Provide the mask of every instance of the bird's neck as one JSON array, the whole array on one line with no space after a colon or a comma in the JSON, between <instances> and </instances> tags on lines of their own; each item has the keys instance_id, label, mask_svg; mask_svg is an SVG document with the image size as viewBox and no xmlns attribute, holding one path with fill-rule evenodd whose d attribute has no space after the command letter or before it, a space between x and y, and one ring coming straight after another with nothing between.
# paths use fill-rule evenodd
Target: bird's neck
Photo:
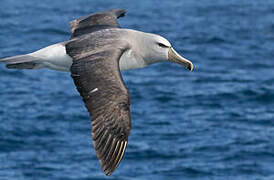
<instances>
[{"instance_id":1,"label":"bird's neck","mask_svg":"<svg viewBox=\"0 0 274 180\"><path fill-rule=\"evenodd\" d=\"M126 51L122 54L122 55L119 62L120 70L122 71L126 70L142 68L146 66L147 65L143 59L135 53L134 52L134 51L130 49Z\"/></svg>"},{"instance_id":2,"label":"bird's neck","mask_svg":"<svg viewBox=\"0 0 274 180\"><path fill-rule=\"evenodd\" d=\"M142 68L150 64L158 62L156 57L155 59L152 52L151 54L150 44L149 40L150 41L153 35L151 34L129 29L122 29L123 33L124 33L123 40L127 42L128 45L129 43L130 48L126 51L123 54L120 59L119 66L120 64L120 70L126 70Z\"/></svg>"}]
</instances>

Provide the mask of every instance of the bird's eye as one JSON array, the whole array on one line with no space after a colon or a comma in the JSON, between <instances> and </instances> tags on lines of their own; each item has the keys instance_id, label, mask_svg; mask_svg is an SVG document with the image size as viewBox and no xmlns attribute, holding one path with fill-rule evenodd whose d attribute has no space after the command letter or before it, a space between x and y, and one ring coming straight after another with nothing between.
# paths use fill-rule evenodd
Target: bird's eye
<instances>
[{"instance_id":1,"label":"bird's eye","mask_svg":"<svg viewBox=\"0 0 274 180\"><path fill-rule=\"evenodd\" d=\"M158 43L159 46L163 48L166 48L169 47L161 43Z\"/></svg>"}]
</instances>

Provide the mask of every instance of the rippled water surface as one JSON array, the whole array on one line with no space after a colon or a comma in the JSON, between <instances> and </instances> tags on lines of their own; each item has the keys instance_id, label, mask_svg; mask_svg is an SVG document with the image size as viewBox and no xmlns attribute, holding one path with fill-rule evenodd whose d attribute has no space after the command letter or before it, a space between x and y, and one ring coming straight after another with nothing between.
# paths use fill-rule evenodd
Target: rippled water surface
<instances>
[{"instance_id":1,"label":"rippled water surface","mask_svg":"<svg viewBox=\"0 0 274 180\"><path fill-rule=\"evenodd\" d=\"M101 171L91 142L89 116L69 74L47 70L30 71L26 70L7 70L4 65L0 65L0 179L64 179L68 180L83 179L166 179L201 180L224 179L231 180L274 180L274 53L274 0L258 1L219 1L215 0L193 1L189 0L149 1L103 1L73 0L59 1L49 0L39 1L2 0L0 8L0 57L8 56L31 52L48 45L69 39L70 35L68 22L73 19L97 11L112 8L126 8L128 12L127 16L119 20L121 26L159 34L170 40L179 53L192 60L195 66L194 72L188 72L178 65L164 62L139 70L124 72L123 76L131 95L132 128L126 153L120 165L111 177L106 177Z\"/></svg>"}]
</instances>

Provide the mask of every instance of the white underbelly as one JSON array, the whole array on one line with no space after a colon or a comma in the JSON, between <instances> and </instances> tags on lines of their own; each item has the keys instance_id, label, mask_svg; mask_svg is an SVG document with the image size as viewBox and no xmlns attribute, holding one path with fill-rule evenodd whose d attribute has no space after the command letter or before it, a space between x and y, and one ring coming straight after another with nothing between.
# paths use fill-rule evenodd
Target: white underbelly
<instances>
[{"instance_id":1,"label":"white underbelly","mask_svg":"<svg viewBox=\"0 0 274 180\"><path fill-rule=\"evenodd\" d=\"M65 47L66 46L61 43L58 43L39 50L33 53L31 53L31 55L39 58L40 60L41 58L41 64L48 68L61 71L70 71L70 68L72 64L72 58L68 55L67 55Z\"/></svg>"}]
</instances>

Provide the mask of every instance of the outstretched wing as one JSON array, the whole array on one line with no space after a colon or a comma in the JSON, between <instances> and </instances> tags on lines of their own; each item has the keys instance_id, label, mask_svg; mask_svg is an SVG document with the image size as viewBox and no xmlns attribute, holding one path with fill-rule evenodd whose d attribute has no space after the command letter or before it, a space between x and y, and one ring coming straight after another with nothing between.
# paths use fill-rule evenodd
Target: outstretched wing
<instances>
[{"instance_id":1,"label":"outstretched wing","mask_svg":"<svg viewBox=\"0 0 274 180\"><path fill-rule=\"evenodd\" d=\"M66 46L67 52L73 59L73 63L71 69L71 75L78 90L82 97L86 107L89 111L92 125L92 132L93 144L102 169L106 175L110 175L115 170L122 158L126 148L131 124L130 122L129 95L121 76L119 68L119 59L126 48L110 47L105 49L100 47L93 49L94 47L87 44L88 43L83 44L77 40L69 42ZM88 51L91 53L82 53Z\"/></svg>"},{"instance_id":2,"label":"outstretched wing","mask_svg":"<svg viewBox=\"0 0 274 180\"><path fill-rule=\"evenodd\" d=\"M96 13L81 17L78 19L74 20L70 22L70 26L72 34L72 38L75 37L85 34L89 33L103 29L110 28L120 28L120 26L117 21L117 18L125 16L126 10L122 9L113 9L105 11Z\"/></svg>"}]
</instances>

